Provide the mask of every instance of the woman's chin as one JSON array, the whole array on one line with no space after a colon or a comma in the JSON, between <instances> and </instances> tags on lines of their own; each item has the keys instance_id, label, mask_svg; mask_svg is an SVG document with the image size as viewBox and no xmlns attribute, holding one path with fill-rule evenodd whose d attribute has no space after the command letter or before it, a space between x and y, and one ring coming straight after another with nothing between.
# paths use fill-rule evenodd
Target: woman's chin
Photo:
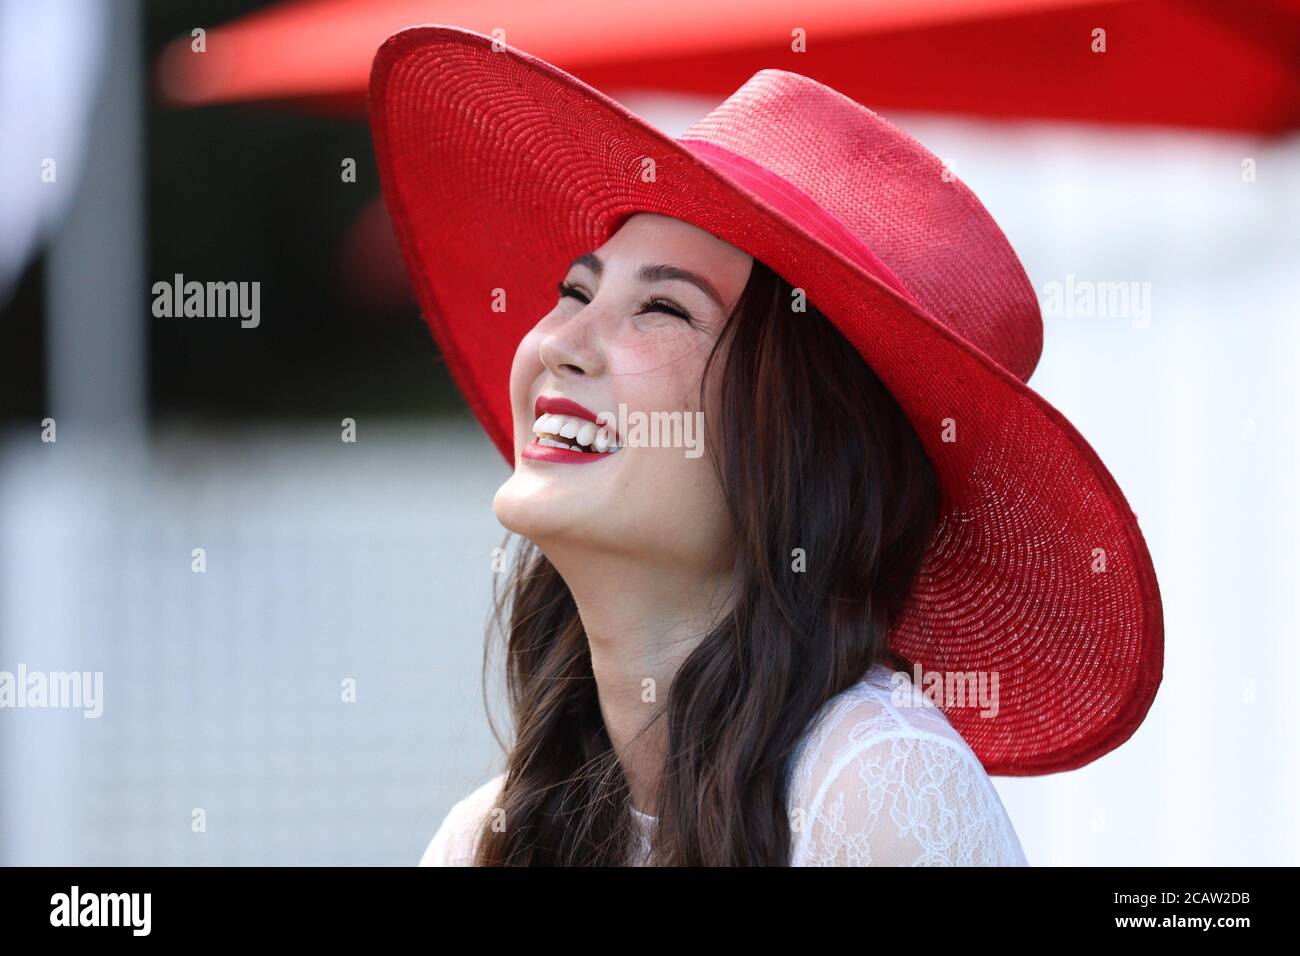
<instances>
[{"instance_id":1,"label":"woman's chin","mask_svg":"<svg viewBox=\"0 0 1300 956\"><path fill-rule=\"evenodd\" d=\"M561 552L578 554L604 552L610 549L621 550L621 542L594 508L589 496L564 494L562 489L549 488L545 494L531 482L515 475L499 488L493 500L493 511L499 523L510 532L527 539L549 557Z\"/></svg>"},{"instance_id":2,"label":"woman's chin","mask_svg":"<svg viewBox=\"0 0 1300 956\"><path fill-rule=\"evenodd\" d=\"M575 522L561 502L557 500L556 490L544 480L523 470L517 470L500 486L493 499L493 511L498 522L509 531L535 541L561 533Z\"/></svg>"}]
</instances>

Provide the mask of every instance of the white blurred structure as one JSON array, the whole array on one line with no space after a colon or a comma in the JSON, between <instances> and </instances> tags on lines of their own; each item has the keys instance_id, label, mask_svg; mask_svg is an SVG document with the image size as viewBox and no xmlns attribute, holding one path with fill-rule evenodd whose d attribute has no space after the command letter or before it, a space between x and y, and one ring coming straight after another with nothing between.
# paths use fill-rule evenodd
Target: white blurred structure
<instances>
[{"instance_id":1,"label":"white blurred structure","mask_svg":"<svg viewBox=\"0 0 1300 956\"><path fill-rule=\"evenodd\" d=\"M47 0L38 4L17 0L0 0L0 218L6 227L0 230L0 307L7 302L19 276L55 224L68 211L83 172L90 121L108 54L111 8L100 0ZM118 12L135 13L133 5L120 4Z\"/></svg>"},{"instance_id":2,"label":"white blurred structure","mask_svg":"<svg viewBox=\"0 0 1300 956\"><path fill-rule=\"evenodd\" d=\"M88 447L9 438L0 481L0 670L103 671L103 716L89 720L76 710L0 710L0 864L412 864L466 782L489 771L494 746L484 720L480 678L492 559L504 533L491 514L491 496L508 472L493 448L468 428L384 425L360 419L356 444L344 444L334 426L219 432L164 431L155 447L135 458L129 445ZM207 832L192 832L193 810L205 811ZM192 571L195 548L204 549L205 572ZM345 681L355 682L355 703L345 702Z\"/></svg>"},{"instance_id":3,"label":"white blurred structure","mask_svg":"<svg viewBox=\"0 0 1300 956\"><path fill-rule=\"evenodd\" d=\"M0 666L105 671L105 716L96 722L71 711L0 712L0 863L414 863L448 807L500 768L480 704L480 668L493 550L503 539L489 504L506 468L478 428L464 421L405 427L362 421L357 445L342 444L334 424L241 432L163 430L143 457L69 441L42 445L35 424L0 445ZM1118 750L1075 772L1035 778L995 778L1031 864L1298 864L1300 759L1290 681L1300 669L1297 623L1300 457L1293 434L1300 320L1300 141L1270 144L1220 137L891 117L950 163L1002 223L1040 293L1052 282L1149 282L1150 316L1048 318L1043 358L1030 384L1072 420L1108 465L1140 518L1162 588L1166 627L1165 679L1146 723ZM677 133L711 106L624 98L633 109ZM357 703L340 702L341 680L356 678ZM192 548L206 548L207 573L191 572ZM192 809L207 810L207 832L191 832ZM1243 159L1254 159L1257 181L1243 181Z\"/></svg>"}]
</instances>

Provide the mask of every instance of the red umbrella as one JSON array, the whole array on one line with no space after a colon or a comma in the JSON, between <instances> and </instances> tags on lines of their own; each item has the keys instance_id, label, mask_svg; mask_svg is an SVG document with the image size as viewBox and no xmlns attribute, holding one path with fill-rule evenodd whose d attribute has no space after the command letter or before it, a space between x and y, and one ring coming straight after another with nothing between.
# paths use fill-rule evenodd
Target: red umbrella
<instances>
[{"instance_id":1,"label":"red umbrella","mask_svg":"<svg viewBox=\"0 0 1300 956\"><path fill-rule=\"evenodd\" d=\"M805 73L874 108L955 112L969 115L1098 121L1276 133L1300 125L1300 0L1090 0L819 0L794 6L783 0L660 0L652 6L573 0L542 4L517 0L486 0L472 4L407 0L292 0L208 31L204 53L193 52L189 35L170 44L161 60L160 83L165 96L177 105L304 98L361 109L372 55L386 36L406 25L431 22L453 23L486 33L503 28L505 42L555 63L599 89L647 88L725 96L761 67L777 67ZM801 30L806 52L795 52Z\"/></svg>"}]
</instances>

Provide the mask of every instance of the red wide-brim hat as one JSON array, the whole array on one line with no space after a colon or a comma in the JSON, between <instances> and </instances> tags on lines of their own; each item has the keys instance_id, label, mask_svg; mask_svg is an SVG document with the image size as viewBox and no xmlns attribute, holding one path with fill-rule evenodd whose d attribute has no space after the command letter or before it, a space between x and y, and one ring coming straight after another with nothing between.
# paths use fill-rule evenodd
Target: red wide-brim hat
<instances>
[{"instance_id":1,"label":"red wide-brim hat","mask_svg":"<svg viewBox=\"0 0 1300 956\"><path fill-rule=\"evenodd\" d=\"M998 675L998 713L936 700L991 774L1033 775L1080 767L1122 744L1145 718L1162 676L1163 613L1155 573L1135 516L1097 454L1066 419L1026 384L1042 349L1042 321L1034 290L1003 233L973 193L927 149L869 109L808 77L781 70L763 69L680 137L672 138L563 70L485 35L449 25L401 30L379 48L370 77L370 120L384 195L426 320L468 404L508 462L515 463L509 373L518 342L554 305L555 287L573 259L600 246L634 212L654 212L692 223L764 262L827 315L897 398L931 458L943 491L942 519L890 646L927 673ZM503 288L509 310L493 310Z\"/></svg>"}]
</instances>

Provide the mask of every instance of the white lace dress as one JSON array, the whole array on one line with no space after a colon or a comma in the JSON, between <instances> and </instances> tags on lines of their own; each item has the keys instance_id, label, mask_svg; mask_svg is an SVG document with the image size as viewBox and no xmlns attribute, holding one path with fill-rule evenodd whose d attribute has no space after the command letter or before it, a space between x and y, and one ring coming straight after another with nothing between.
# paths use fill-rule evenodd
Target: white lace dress
<instances>
[{"instance_id":1,"label":"white lace dress","mask_svg":"<svg viewBox=\"0 0 1300 956\"><path fill-rule=\"evenodd\" d=\"M895 685L890 669L881 664L871 674L825 704L798 748L788 783L793 866L1028 866L1020 842L988 774L946 717L909 684ZM480 822L493 810L503 774L485 783L452 807L419 861L422 866L470 865ZM641 839L634 865L644 864L657 819L632 809Z\"/></svg>"}]
</instances>

